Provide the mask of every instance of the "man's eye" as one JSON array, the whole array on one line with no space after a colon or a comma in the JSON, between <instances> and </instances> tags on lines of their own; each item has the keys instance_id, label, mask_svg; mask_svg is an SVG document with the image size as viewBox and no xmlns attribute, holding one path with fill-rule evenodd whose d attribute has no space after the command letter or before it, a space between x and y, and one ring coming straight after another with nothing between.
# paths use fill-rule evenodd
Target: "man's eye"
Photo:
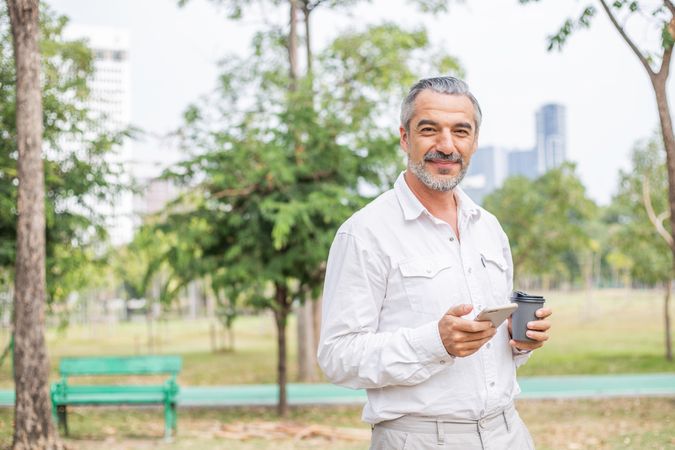
<instances>
[{"instance_id":1,"label":"man's eye","mask_svg":"<svg viewBox=\"0 0 675 450\"><path fill-rule=\"evenodd\" d=\"M425 127L420 130L420 131L424 133L426 133L433 132L434 130L433 128L429 127Z\"/></svg>"}]
</instances>

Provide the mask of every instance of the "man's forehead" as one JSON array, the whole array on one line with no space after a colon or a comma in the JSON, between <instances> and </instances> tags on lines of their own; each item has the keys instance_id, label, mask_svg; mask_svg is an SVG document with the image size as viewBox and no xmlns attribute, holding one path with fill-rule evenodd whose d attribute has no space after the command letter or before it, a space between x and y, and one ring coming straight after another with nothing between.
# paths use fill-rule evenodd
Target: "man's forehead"
<instances>
[{"instance_id":1,"label":"man's forehead","mask_svg":"<svg viewBox=\"0 0 675 450\"><path fill-rule=\"evenodd\" d=\"M466 95L459 95L439 93L429 90L424 90L416 97L413 119L415 123L421 119L438 120L447 119L451 117L456 117L463 116L470 119L475 123L475 111L471 101Z\"/></svg>"}]
</instances>

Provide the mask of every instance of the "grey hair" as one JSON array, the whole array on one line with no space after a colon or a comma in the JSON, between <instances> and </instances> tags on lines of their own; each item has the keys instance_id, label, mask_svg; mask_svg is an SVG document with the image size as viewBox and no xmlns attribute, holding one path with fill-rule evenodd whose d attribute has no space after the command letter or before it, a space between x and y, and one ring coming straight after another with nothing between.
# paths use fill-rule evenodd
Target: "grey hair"
<instances>
[{"instance_id":1,"label":"grey hair","mask_svg":"<svg viewBox=\"0 0 675 450\"><path fill-rule=\"evenodd\" d=\"M476 127L476 134L480 128L482 117L481 109L476 99L469 89L467 83L460 79L450 76L437 77L422 79L413 85L403 102L401 106L400 121L406 132L410 132L410 122L414 114L414 105L416 97L424 90L430 90L439 93L451 95L465 96L470 100L474 107Z\"/></svg>"}]
</instances>

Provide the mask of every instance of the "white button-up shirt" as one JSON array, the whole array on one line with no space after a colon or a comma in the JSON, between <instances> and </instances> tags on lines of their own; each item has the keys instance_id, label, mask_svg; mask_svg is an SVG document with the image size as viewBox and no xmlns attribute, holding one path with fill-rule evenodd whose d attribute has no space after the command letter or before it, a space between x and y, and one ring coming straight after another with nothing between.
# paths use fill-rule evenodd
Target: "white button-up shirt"
<instances>
[{"instance_id":1,"label":"white button-up shirt","mask_svg":"<svg viewBox=\"0 0 675 450\"><path fill-rule=\"evenodd\" d=\"M384 193L345 222L338 231L330 250L324 288L323 320L318 356L320 366L332 382L346 387L367 389L368 400L363 412L363 420L372 424L406 415L435 416L451 419L478 419L499 411L511 403L520 390L516 380L516 367L527 359L528 355L515 354L509 344L509 336L506 321L499 327L495 336L475 354L462 358L452 358L445 349L439 336L438 321L449 308L460 303L472 304L474 308L467 318L473 318L483 308L507 303L512 289L512 262L508 239L494 216L478 206L459 187L454 190L458 205L458 222L461 243L449 224L431 215L412 192L401 173L392 190Z\"/></svg>"}]
</instances>

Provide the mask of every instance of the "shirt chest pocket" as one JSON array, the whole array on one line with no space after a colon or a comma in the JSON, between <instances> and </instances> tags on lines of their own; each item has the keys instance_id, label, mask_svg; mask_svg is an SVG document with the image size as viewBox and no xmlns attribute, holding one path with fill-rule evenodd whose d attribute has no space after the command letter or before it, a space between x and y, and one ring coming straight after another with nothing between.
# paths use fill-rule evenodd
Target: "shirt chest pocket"
<instances>
[{"instance_id":1,"label":"shirt chest pocket","mask_svg":"<svg viewBox=\"0 0 675 450\"><path fill-rule=\"evenodd\" d=\"M410 304L411 309L415 312L436 315L445 310L450 303L450 293L453 289L451 272L452 264L446 255L442 257L418 257L405 260L400 263L399 267L405 292Z\"/></svg>"},{"instance_id":2,"label":"shirt chest pocket","mask_svg":"<svg viewBox=\"0 0 675 450\"><path fill-rule=\"evenodd\" d=\"M486 269L488 275L490 286L490 291L492 295L492 300L497 304L502 304L506 302L509 295L508 289L507 276L508 278L506 261L502 254L490 252L481 253L481 257Z\"/></svg>"}]
</instances>

